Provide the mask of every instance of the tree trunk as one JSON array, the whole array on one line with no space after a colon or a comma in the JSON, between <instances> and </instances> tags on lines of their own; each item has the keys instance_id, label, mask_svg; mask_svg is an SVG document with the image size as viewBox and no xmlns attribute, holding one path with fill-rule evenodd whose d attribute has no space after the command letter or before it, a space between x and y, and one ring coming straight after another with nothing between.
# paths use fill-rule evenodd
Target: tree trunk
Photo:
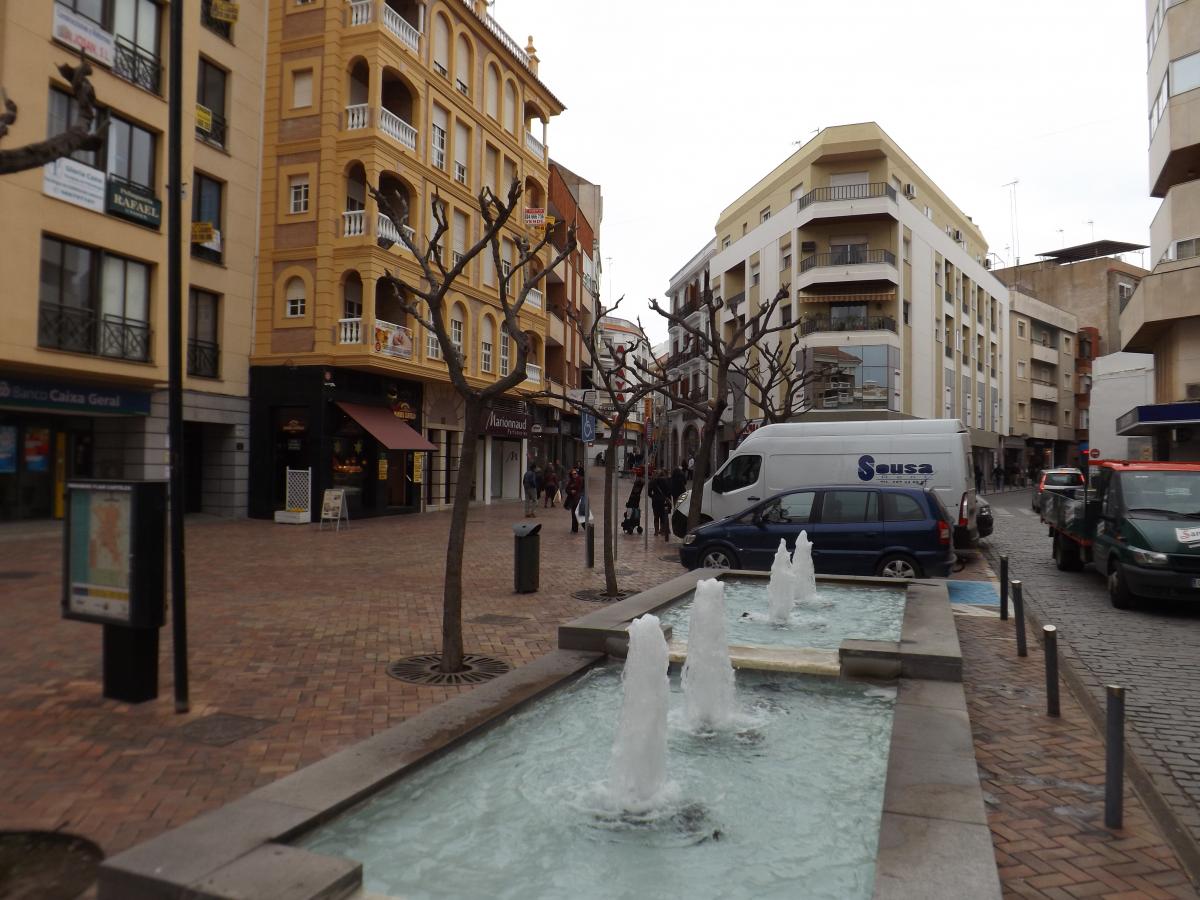
<instances>
[{"instance_id":1,"label":"tree trunk","mask_svg":"<svg viewBox=\"0 0 1200 900\"><path fill-rule=\"evenodd\" d=\"M687 527L689 531L700 525L702 497L704 484L709 475L710 465L715 438L721 424L720 420L727 405L726 396L726 380L719 369L715 385L715 405L709 411L702 434L701 446L696 456L689 505Z\"/></svg>"},{"instance_id":2,"label":"tree trunk","mask_svg":"<svg viewBox=\"0 0 1200 900\"><path fill-rule=\"evenodd\" d=\"M613 498L613 490L616 468L616 435L624 432L624 421L620 420L613 423L610 432L609 448L605 458L605 477L604 538L603 551L605 580L606 584L605 593L610 596L617 596L619 589L617 580L614 539L616 504Z\"/></svg>"},{"instance_id":3,"label":"tree trunk","mask_svg":"<svg viewBox=\"0 0 1200 900\"><path fill-rule=\"evenodd\" d=\"M477 399L465 398L464 428L446 551L444 583L441 662L438 670L445 673L457 672L463 669L462 588L462 572L469 507L475 474L477 443L482 405Z\"/></svg>"}]
</instances>

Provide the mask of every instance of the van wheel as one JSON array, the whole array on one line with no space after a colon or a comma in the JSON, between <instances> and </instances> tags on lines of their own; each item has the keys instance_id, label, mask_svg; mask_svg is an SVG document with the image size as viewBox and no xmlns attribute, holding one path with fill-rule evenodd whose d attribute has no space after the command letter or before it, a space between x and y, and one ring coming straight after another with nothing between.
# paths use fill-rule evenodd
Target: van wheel
<instances>
[{"instance_id":1,"label":"van wheel","mask_svg":"<svg viewBox=\"0 0 1200 900\"><path fill-rule=\"evenodd\" d=\"M1121 570L1121 563L1113 561L1110 565L1107 579L1110 601L1113 607L1120 610L1132 609L1136 603L1136 598L1130 591Z\"/></svg>"},{"instance_id":2,"label":"van wheel","mask_svg":"<svg viewBox=\"0 0 1200 900\"><path fill-rule=\"evenodd\" d=\"M731 551L719 546L711 546L702 551L700 564L702 568L717 569L738 569L738 562L736 557Z\"/></svg>"},{"instance_id":3,"label":"van wheel","mask_svg":"<svg viewBox=\"0 0 1200 900\"><path fill-rule=\"evenodd\" d=\"M1053 545L1053 555L1057 568L1061 571L1078 571L1082 569L1082 561L1080 557L1079 547L1074 542L1066 540L1060 534L1055 534Z\"/></svg>"},{"instance_id":4,"label":"van wheel","mask_svg":"<svg viewBox=\"0 0 1200 900\"><path fill-rule=\"evenodd\" d=\"M881 577L915 579L923 577L919 564L910 557L900 554L892 554L883 558L876 567L876 575Z\"/></svg>"}]
</instances>

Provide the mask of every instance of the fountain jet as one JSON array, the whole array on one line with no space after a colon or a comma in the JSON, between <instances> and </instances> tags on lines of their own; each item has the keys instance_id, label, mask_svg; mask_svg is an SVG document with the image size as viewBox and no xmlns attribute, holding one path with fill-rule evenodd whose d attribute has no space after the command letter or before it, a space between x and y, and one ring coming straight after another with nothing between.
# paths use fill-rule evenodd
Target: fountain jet
<instances>
[{"instance_id":1,"label":"fountain jet","mask_svg":"<svg viewBox=\"0 0 1200 900\"><path fill-rule=\"evenodd\" d=\"M626 811L646 811L654 806L666 783L667 712L669 691L668 672L669 657L668 646L657 617L647 614L633 621L628 627L629 647L622 675L623 703L611 757L609 791L614 802Z\"/></svg>"},{"instance_id":2,"label":"fountain jet","mask_svg":"<svg viewBox=\"0 0 1200 900\"><path fill-rule=\"evenodd\" d=\"M734 672L730 662L727 636L725 586L718 579L704 579L697 584L689 625L687 657L682 670L682 685L685 697L686 719L693 729L721 729L731 724L735 710Z\"/></svg>"},{"instance_id":3,"label":"fountain jet","mask_svg":"<svg viewBox=\"0 0 1200 900\"><path fill-rule=\"evenodd\" d=\"M771 569L768 590L768 617L773 624L782 625L787 624L795 601L796 589L796 577L786 545L786 541L781 538Z\"/></svg>"},{"instance_id":4,"label":"fountain jet","mask_svg":"<svg viewBox=\"0 0 1200 900\"><path fill-rule=\"evenodd\" d=\"M801 531L797 538L794 552L792 556L791 569L794 575L794 598L797 603L811 602L816 596L815 568L812 559L812 543L808 539L806 531Z\"/></svg>"}]
</instances>

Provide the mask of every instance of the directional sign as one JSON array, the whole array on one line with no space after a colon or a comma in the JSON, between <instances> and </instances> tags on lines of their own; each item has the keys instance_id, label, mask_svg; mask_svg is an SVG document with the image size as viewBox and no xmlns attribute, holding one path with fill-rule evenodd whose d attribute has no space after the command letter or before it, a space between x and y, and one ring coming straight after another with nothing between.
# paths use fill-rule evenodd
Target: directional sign
<instances>
[{"instance_id":1,"label":"directional sign","mask_svg":"<svg viewBox=\"0 0 1200 900\"><path fill-rule=\"evenodd\" d=\"M596 420L590 413L584 412L581 416L581 435L584 442L590 443L595 441L596 427Z\"/></svg>"}]
</instances>

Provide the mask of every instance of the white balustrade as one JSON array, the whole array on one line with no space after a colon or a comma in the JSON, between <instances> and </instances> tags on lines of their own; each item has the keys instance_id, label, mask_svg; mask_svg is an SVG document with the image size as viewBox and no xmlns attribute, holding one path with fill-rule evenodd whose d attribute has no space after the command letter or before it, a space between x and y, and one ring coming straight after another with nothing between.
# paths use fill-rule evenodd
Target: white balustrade
<instances>
[{"instance_id":1,"label":"white balustrade","mask_svg":"<svg viewBox=\"0 0 1200 900\"><path fill-rule=\"evenodd\" d=\"M391 219L382 213L377 213L376 236L390 241L394 244L402 244L400 232L404 233L410 241L415 240L415 232L411 227L404 225L398 230Z\"/></svg>"},{"instance_id":2,"label":"white balustrade","mask_svg":"<svg viewBox=\"0 0 1200 900\"><path fill-rule=\"evenodd\" d=\"M361 317L339 319L338 325L338 343L343 345L348 344L362 344L362 321Z\"/></svg>"},{"instance_id":3,"label":"white balustrade","mask_svg":"<svg viewBox=\"0 0 1200 900\"><path fill-rule=\"evenodd\" d=\"M533 384L541 384L542 380L542 371L541 367L533 364L527 363L526 366L526 380Z\"/></svg>"},{"instance_id":4,"label":"white balustrade","mask_svg":"<svg viewBox=\"0 0 1200 900\"><path fill-rule=\"evenodd\" d=\"M376 0L353 0L350 4L350 26L352 27L370 23L373 17L372 9Z\"/></svg>"},{"instance_id":5,"label":"white balustrade","mask_svg":"<svg viewBox=\"0 0 1200 900\"><path fill-rule=\"evenodd\" d=\"M353 210L343 212L343 236L348 237L360 236L364 234L365 224L365 210Z\"/></svg>"},{"instance_id":6,"label":"white balustrade","mask_svg":"<svg viewBox=\"0 0 1200 900\"><path fill-rule=\"evenodd\" d=\"M545 156L545 148L541 141L536 138L531 132L525 132L525 143L527 148L537 157L544 160Z\"/></svg>"},{"instance_id":7,"label":"white balustrade","mask_svg":"<svg viewBox=\"0 0 1200 900\"><path fill-rule=\"evenodd\" d=\"M526 304L530 309L543 309L543 292L538 289L530 289L527 295Z\"/></svg>"},{"instance_id":8,"label":"white balustrade","mask_svg":"<svg viewBox=\"0 0 1200 900\"><path fill-rule=\"evenodd\" d=\"M398 116L384 108L380 109L380 127L383 132L411 150L416 150L417 130Z\"/></svg>"},{"instance_id":9,"label":"white balustrade","mask_svg":"<svg viewBox=\"0 0 1200 900\"><path fill-rule=\"evenodd\" d=\"M420 31L406 20L395 10L384 3L383 8L383 21L386 28L416 53L419 48Z\"/></svg>"},{"instance_id":10,"label":"white balustrade","mask_svg":"<svg viewBox=\"0 0 1200 900\"><path fill-rule=\"evenodd\" d=\"M345 126L346 130L355 130L365 128L369 125L370 115L369 105L365 104L357 104L346 107L346 122Z\"/></svg>"}]
</instances>

